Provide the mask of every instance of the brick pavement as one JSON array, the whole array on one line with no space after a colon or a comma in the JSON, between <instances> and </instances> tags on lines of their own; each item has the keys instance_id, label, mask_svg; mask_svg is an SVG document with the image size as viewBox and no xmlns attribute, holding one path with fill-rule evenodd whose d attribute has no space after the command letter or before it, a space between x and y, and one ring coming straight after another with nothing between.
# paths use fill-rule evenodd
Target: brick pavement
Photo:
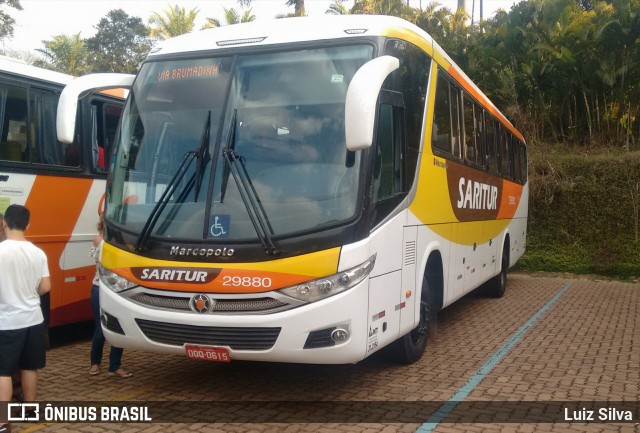
<instances>
[{"instance_id":1,"label":"brick pavement","mask_svg":"<svg viewBox=\"0 0 640 433\"><path fill-rule=\"evenodd\" d=\"M115 379L103 374L93 377L88 375L89 341L79 341L49 350L48 365L40 374L39 399L46 400L90 401L177 401L251 400L282 401L301 399L315 401L446 401L533 315L565 285L566 279L512 274L505 298L498 300L469 295L440 314L438 336L431 341L426 354L420 362L410 366L398 366L377 355L355 365L331 366L240 362L221 364L191 360L178 356L124 350L123 366L135 373L132 379ZM640 335L640 284L574 279L570 289L522 338L473 390L466 400L515 401L585 400L640 401L640 351L636 348ZM112 432L141 433L186 431L207 433L228 432L414 432L420 423L360 423L290 424L278 417L279 424L89 424L15 424L15 432ZM543 424L456 424L444 422L438 425L435 432L638 432L638 425L581 423Z\"/></svg>"}]
</instances>

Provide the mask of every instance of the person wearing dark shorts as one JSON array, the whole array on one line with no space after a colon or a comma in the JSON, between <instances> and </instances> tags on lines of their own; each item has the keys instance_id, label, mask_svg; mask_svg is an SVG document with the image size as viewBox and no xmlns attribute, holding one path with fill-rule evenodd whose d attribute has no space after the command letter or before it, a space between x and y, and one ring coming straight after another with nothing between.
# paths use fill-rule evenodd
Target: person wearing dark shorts
<instances>
[{"instance_id":1,"label":"person wearing dark shorts","mask_svg":"<svg viewBox=\"0 0 640 433\"><path fill-rule=\"evenodd\" d=\"M25 239L24 233L29 224L30 212L26 207L14 204L7 208L2 222L7 238L0 245L0 401L10 401L13 395L12 374L16 369L20 370L22 389L25 402L35 402L37 381L37 371L45 366L44 318L40 306L40 297L48 292L51 286L46 253ZM4 428L9 430L8 424L0 425L0 431Z\"/></svg>"},{"instance_id":2,"label":"person wearing dark shorts","mask_svg":"<svg viewBox=\"0 0 640 433\"><path fill-rule=\"evenodd\" d=\"M10 375L15 369L24 370L36 370L44 368L46 363L45 334L44 323L25 328L12 330L0 330L0 346L3 350L0 353L0 376L5 376Z\"/></svg>"}]
</instances>

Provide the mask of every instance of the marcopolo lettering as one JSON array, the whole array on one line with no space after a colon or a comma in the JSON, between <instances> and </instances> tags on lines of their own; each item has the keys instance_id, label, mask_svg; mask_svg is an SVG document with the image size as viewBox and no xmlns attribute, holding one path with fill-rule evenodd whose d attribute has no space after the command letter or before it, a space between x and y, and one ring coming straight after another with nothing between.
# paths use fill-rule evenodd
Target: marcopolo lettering
<instances>
[{"instance_id":1,"label":"marcopolo lettering","mask_svg":"<svg viewBox=\"0 0 640 433\"><path fill-rule=\"evenodd\" d=\"M176 246L172 246L170 250L170 255L175 256L183 256L206 257L229 257L234 256L235 250L231 248L216 248L218 249L210 248L187 248Z\"/></svg>"}]
</instances>

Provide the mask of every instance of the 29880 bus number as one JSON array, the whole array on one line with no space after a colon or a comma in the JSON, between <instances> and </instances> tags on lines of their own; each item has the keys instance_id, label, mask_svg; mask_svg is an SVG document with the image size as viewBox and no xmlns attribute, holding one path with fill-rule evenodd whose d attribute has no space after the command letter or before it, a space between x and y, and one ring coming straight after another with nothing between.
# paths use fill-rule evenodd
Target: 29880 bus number
<instances>
[{"instance_id":1,"label":"29880 bus number","mask_svg":"<svg viewBox=\"0 0 640 433\"><path fill-rule=\"evenodd\" d=\"M224 276L222 285L225 286L239 287L243 287L268 288L272 286L272 282L271 278L267 277L253 277L245 276L247 277L233 276Z\"/></svg>"}]
</instances>

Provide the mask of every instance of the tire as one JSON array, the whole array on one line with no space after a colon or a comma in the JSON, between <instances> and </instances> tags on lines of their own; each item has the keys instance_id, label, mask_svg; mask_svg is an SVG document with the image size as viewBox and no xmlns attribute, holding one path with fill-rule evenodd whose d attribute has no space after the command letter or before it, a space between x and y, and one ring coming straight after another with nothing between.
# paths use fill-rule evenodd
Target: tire
<instances>
[{"instance_id":1,"label":"tire","mask_svg":"<svg viewBox=\"0 0 640 433\"><path fill-rule=\"evenodd\" d=\"M509 246L508 242L504 244L503 252L501 262L501 268L500 273L487 282L485 288L484 292L487 296L495 298L500 298L504 296L506 290L507 280L507 274L509 266Z\"/></svg>"},{"instance_id":2,"label":"tire","mask_svg":"<svg viewBox=\"0 0 640 433\"><path fill-rule=\"evenodd\" d=\"M411 364L417 362L422 356L426 349L431 326L431 322L434 318L434 315L430 313L430 292L426 277L423 284L420 305L420 319L417 327L391 344L387 349L387 354L391 357L393 361L403 364Z\"/></svg>"}]
</instances>

